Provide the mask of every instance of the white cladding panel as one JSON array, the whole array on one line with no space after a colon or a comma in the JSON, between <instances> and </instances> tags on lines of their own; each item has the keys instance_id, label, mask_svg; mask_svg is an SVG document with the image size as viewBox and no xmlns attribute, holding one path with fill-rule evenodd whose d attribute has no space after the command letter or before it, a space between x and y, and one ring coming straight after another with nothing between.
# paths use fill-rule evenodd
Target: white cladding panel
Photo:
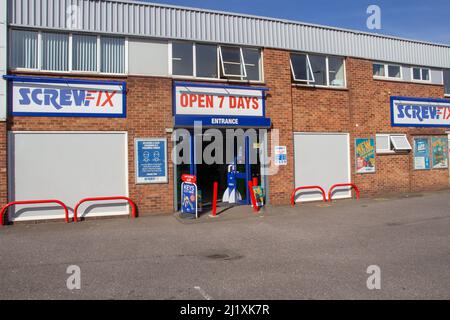
<instances>
[{"instance_id":1,"label":"white cladding panel","mask_svg":"<svg viewBox=\"0 0 450 320\"><path fill-rule=\"evenodd\" d=\"M121 0L8 0L10 13L10 25L17 26L66 30L74 30L99 33L130 35L168 39L180 39L245 45L322 53L409 64L450 68L450 47L446 46L396 38L361 32L275 19L222 12L162 5L143 2Z\"/></svg>"},{"instance_id":2,"label":"white cladding panel","mask_svg":"<svg viewBox=\"0 0 450 320\"><path fill-rule=\"evenodd\" d=\"M114 196L128 196L128 188L127 133L120 132L9 132L9 201L20 200L55 199L63 201L70 209L70 215L73 216L73 208L80 199L87 197ZM57 205L20 205L10 209L10 219L15 221L26 220L64 218L64 211ZM129 210L122 200L90 203L80 206L79 216L97 216L127 214Z\"/></svg>"},{"instance_id":3,"label":"white cladding panel","mask_svg":"<svg viewBox=\"0 0 450 320\"><path fill-rule=\"evenodd\" d=\"M349 135L344 133L294 133L295 187L308 186L319 186L323 188L327 194L332 185L351 182L350 167L350 160ZM317 201L322 200L322 196L319 190L308 190L297 193L296 201ZM333 195L332 199L347 198L351 196L350 189L346 188L337 188Z\"/></svg>"}]
</instances>

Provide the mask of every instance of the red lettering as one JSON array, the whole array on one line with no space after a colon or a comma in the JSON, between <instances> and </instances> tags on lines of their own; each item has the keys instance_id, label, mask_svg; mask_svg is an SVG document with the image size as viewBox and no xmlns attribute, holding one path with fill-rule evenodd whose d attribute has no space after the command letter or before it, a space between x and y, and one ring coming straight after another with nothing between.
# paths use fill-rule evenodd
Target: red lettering
<instances>
[{"instance_id":1,"label":"red lettering","mask_svg":"<svg viewBox=\"0 0 450 320\"><path fill-rule=\"evenodd\" d=\"M250 107L251 98L250 97L246 97L244 98L246 103L245 102L246 106L246 109L249 109Z\"/></svg>"},{"instance_id":2,"label":"red lettering","mask_svg":"<svg viewBox=\"0 0 450 320\"><path fill-rule=\"evenodd\" d=\"M205 106L205 96L204 94L200 94L199 96L198 94L198 107L200 108L204 108Z\"/></svg>"},{"instance_id":3,"label":"red lettering","mask_svg":"<svg viewBox=\"0 0 450 320\"><path fill-rule=\"evenodd\" d=\"M182 93L184 94L181 94L180 99L180 103L181 107L187 107L188 105L188 95L186 93Z\"/></svg>"},{"instance_id":4,"label":"red lettering","mask_svg":"<svg viewBox=\"0 0 450 320\"><path fill-rule=\"evenodd\" d=\"M232 109L236 108L237 104L236 106L236 97L230 96L229 99L229 105L230 109Z\"/></svg>"},{"instance_id":5,"label":"red lettering","mask_svg":"<svg viewBox=\"0 0 450 320\"><path fill-rule=\"evenodd\" d=\"M213 105L214 97L210 95L206 96L206 107L209 108L213 108Z\"/></svg>"},{"instance_id":6,"label":"red lettering","mask_svg":"<svg viewBox=\"0 0 450 320\"><path fill-rule=\"evenodd\" d=\"M193 107L194 103L197 102L197 96L193 94L191 96L190 94L189 101L189 106L192 107Z\"/></svg>"},{"instance_id":7,"label":"red lettering","mask_svg":"<svg viewBox=\"0 0 450 320\"><path fill-rule=\"evenodd\" d=\"M258 98L254 97L252 99L252 108L255 110L259 109L259 102Z\"/></svg>"},{"instance_id":8,"label":"red lettering","mask_svg":"<svg viewBox=\"0 0 450 320\"><path fill-rule=\"evenodd\" d=\"M116 91L111 92L111 94L109 94L106 90L105 92L106 98L101 106L104 107L108 102L110 106L113 107L112 98L116 93Z\"/></svg>"},{"instance_id":9,"label":"red lettering","mask_svg":"<svg viewBox=\"0 0 450 320\"><path fill-rule=\"evenodd\" d=\"M243 109L245 108L244 104L244 101L242 97L239 97L238 100L238 107L239 109Z\"/></svg>"}]
</instances>

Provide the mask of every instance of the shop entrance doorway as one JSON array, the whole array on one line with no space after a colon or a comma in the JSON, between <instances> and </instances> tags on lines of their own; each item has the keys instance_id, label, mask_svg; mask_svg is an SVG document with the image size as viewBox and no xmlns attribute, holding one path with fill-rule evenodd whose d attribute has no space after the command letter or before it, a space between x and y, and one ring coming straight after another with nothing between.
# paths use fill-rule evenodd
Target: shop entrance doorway
<instances>
[{"instance_id":1,"label":"shop entrance doorway","mask_svg":"<svg viewBox=\"0 0 450 320\"><path fill-rule=\"evenodd\" d=\"M200 195L202 208L208 210L212 203L213 197L213 186L214 182L218 182L218 204L223 206L244 205L251 204L250 191L248 187L248 182L256 178L260 186L263 182L261 171L261 147L263 138L260 137L258 130L254 129L250 131L240 130L234 130L216 129L212 131L205 129L201 134L196 132L190 131L190 151L189 164L185 164L177 165L177 199L180 197L181 174L191 174L197 176L197 184ZM230 184L230 175L234 177L235 187L235 202L229 195L233 188L233 183ZM177 209L180 205L177 200Z\"/></svg>"}]
</instances>

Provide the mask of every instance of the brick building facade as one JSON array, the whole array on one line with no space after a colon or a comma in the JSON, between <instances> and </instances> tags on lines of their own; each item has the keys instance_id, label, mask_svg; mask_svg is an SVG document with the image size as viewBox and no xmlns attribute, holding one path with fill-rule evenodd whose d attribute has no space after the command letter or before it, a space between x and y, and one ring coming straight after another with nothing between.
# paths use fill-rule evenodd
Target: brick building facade
<instances>
[{"instance_id":1,"label":"brick building facade","mask_svg":"<svg viewBox=\"0 0 450 320\"><path fill-rule=\"evenodd\" d=\"M171 134L174 127L174 84L179 80L210 85L237 85L244 89L248 87L264 87L268 89L266 96L266 117L271 119L271 130L278 129L280 138L279 144L287 148L287 165L278 167L278 174L267 177L266 184L267 190L266 201L273 205L288 205L293 188L299 186L295 180L296 167L294 133L346 133L349 138L349 159L350 181L358 186L363 197L391 193L441 190L449 188L449 166L427 170L416 170L414 147L407 152L377 153L375 157L376 171L369 174L357 174L355 168L355 138L374 138L380 134L405 134L412 147L415 137L439 137L447 139L447 127L393 127L391 119L391 96L436 99L444 99L447 94L445 81L440 83L381 79L374 76L374 62L382 60L342 55L344 62L345 83L342 87L320 86L294 81L290 54L301 51L259 46L263 57L260 72L262 81L236 81L228 79L213 79L180 78L172 74L164 75L139 75L129 72L122 75L94 74L84 74L76 72L48 72L9 67L9 77L20 76L45 78L126 81L126 118L61 116L17 116L9 113L6 122L0 122L0 200L3 204L16 199L8 188L14 185L12 169L15 165L9 153L15 150L9 145L8 133L21 132L126 132L128 144L127 185L128 195L137 204L140 215L171 213L179 209L176 203L180 201L177 192L176 165L167 161L168 182L157 184L136 184L135 138L167 138L168 159L175 143L171 141ZM268 140L269 156L274 151ZM442 67L440 71L444 78L447 71ZM10 41L15 36L11 32ZM437 68L433 63L429 68ZM43 188L52 188L43 184ZM40 29L33 25L33 30ZM330 154L331 162L334 154Z\"/></svg>"}]
</instances>

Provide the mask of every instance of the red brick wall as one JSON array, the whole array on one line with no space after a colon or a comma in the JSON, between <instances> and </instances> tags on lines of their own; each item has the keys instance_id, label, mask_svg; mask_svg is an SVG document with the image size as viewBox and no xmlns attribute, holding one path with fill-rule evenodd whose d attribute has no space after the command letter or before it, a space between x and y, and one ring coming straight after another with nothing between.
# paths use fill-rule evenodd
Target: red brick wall
<instances>
[{"instance_id":1,"label":"red brick wall","mask_svg":"<svg viewBox=\"0 0 450 320\"><path fill-rule=\"evenodd\" d=\"M151 213L168 213L173 211L173 166L169 160L168 165L169 182L165 184L157 184L135 185L134 153L134 138L166 137L168 141L168 150L171 150L171 143L170 134L166 134L165 129L172 127L171 91L172 85L171 79L165 78L130 77L121 80L127 80L127 119L100 118L62 117L58 118L46 117L9 117L8 122L8 130L21 131L128 131L128 143L129 195L138 205L139 214L143 215ZM0 135L1 143L6 143L6 137L2 139L3 131ZM3 159L0 152L0 163ZM4 150L0 144L0 150ZM3 182L0 188L4 188Z\"/></svg>"}]
</instances>

